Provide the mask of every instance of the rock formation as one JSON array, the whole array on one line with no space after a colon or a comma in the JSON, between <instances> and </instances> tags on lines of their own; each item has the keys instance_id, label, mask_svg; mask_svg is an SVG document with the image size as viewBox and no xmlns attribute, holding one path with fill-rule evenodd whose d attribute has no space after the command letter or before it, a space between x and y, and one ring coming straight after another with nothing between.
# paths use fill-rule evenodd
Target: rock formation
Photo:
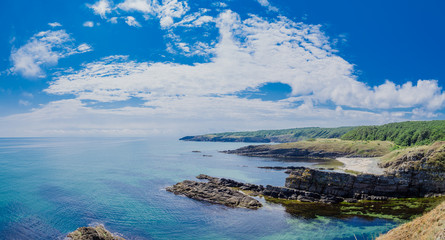
<instances>
[{"instance_id":1,"label":"rock formation","mask_svg":"<svg viewBox=\"0 0 445 240\"><path fill-rule=\"evenodd\" d=\"M233 189L227 186L217 183L216 179L209 180L209 182L199 182L187 180L178 183L172 186L167 188L166 190L174 193L184 195L190 198L197 200L204 201L216 204L220 204L225 205L231 207L237 207L253 209L258 209L263 205L257 200L239 191Z\"/></svg>"},{"instance_id":2,"label":"rock formation","mask_svg":"<svg viewBox=\"0 0 445 240\"><path fill-rule=\"evenodd\" d=\"M117 236L114 235L104 228L104 226L100 225L99 226L93 227L81 227L67 235L67 238L73 240L125 240L124 238Z\"/></svg>"}]
</instances>

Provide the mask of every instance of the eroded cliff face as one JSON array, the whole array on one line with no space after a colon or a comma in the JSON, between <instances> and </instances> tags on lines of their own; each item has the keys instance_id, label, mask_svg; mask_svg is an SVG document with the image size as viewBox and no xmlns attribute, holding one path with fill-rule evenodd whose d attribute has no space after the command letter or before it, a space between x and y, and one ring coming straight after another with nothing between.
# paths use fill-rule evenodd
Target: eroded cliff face
<instances>
[{"instance_id":1,"label":"eroded cliff face","mask_svg":"<svg viewBox=\"0 0 445 240\"><path fill-rule=\"evenodd\" d=\"M330 195L346 198L367 199L371 196L376 200L380 197L422 197L445 193L445 181L441 180L438 176L443 176L443 173L430 172L421 170L415 171L404 171L387 173L383 175L361 174L357 176L345 173L321 171L302 167L290 171L290 175L286 180L285 186L289 188L302 190L321 194Z\"/></svg>"}]
</instances>

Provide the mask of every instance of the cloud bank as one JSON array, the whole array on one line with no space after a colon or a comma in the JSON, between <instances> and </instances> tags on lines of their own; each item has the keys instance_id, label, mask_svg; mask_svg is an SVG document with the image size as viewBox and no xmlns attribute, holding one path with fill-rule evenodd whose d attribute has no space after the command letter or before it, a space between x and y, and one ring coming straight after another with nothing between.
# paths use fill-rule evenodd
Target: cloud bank
<instances>
[{"instance_id":1,"label":"cloud bank","mask_svg":"<svg viewBox=\"0 0 445 240\"><path fill-rule=\"evenodd\" d=\"M207 61L184 64L172 62L146 62L134 60L129 56L112 55L83 65L77 70L69 70L55 75L44 92L50 95L58 95L67 99L50 102L27 113L0 118L0 126L15 126L4 130L4 134L27 135L91 135L144 136L156 134L169 134L180 135L239 130L273 129L312 126L337 126L375 124L414 119L427 119L436 116L445 106L445 94L437 80L419 80L398 85L388 80L379 86L370 86L359 80L355 73L354 65L337 55L321 26L295 22L282 16L272 20L251 15L244 19L233 11L225 10L216 16L207 15L207 9L189 13L190 8L186 2L173 0L158 1L126 0L116 5L102 0L91 6L97 15L112 23L122 18L129 26L144 28L133 16L110 17L114 11L136 12L159 19L160 28L164 30L168 51L187 56L207 56ZM268 101L243 96L241 92L256 90L269 83L280 83L289 85L293 91L285 98L278 101ZM181 29L200 31L203 35L215 28L219 38L209 40L201 39L189 41L183 37ZM30 73L41 73L41 64L55 62L42 57L31 61ZM71 51L55 50L56 41L45 51L57 56L64 56ZM22 48L27 49L27 45L39 45L32 42L46 42L36 35ZM73 51L87 51L89 46L78 45ZM259 1L264 7L272 7L269 2ZM14 66L17 72L22 68Z\"/></svg>"}]
</instances>

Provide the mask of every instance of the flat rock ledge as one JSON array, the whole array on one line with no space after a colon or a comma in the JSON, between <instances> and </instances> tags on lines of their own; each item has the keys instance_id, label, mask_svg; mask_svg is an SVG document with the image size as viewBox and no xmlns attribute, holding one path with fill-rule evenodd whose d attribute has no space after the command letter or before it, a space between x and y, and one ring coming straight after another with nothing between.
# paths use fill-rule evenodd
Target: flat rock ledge
<instances>
[{"instance_id":1,"label":"flat rock ledge","mask_svg":"<svg viewBox=\"0 0 445 240\"><path fill-rule=\"evenodd\" d=\"M215 181L203 182L198 182L189 180L185 180L174 185L166 188L166 190L175 194L180 195L184 195L188 197L196 200L203 201L215 204L219 204L224 205L229 207L233 207L253 209L258 209L263 205L257 200L241 192L227 186L219 184Z\"/></svg>"},{"instance_id":2,"label":"flat rock ledge","mask_svg":"<svg viewBox=\"0 0 445 240\"><path fill-rule=\"evenodd\" d=\"M110 232L103 227L105 226L100 225L99 226L93 227L81 227L72 232L67 235L67 238L73 240L125 240L124 238L117 236L114 235Z\"/></svg>"},{"instance_id":3,"label":"flat rock ledge","mask_svg":"<svg viewBox=\"0 0 445 240\"><path fill-rule=\"evenodd\" d=\"M329 204L335 203L339 203L345 200L344 198L295 189L284 187L280 187L268 185L265 186L239 182L231 179L213 177L203 174L197 176L198 179L208 180L208 182L198 182L186 180L166 189L166 190L177 194L181 194L194 199L234 207L243 207L256 209L262 206L260 202L234 189L239 189L245 191L249 191L251 195L260 195L268 197L293 200L298 200L304 202L317 202ZM239 197L244 200L234 200ZM233 203L240 202L241 205ZM245 202L247 202L248 206L245 206ZM233 200L226 201L231 198Z\"/></svg>"}]
</instances>

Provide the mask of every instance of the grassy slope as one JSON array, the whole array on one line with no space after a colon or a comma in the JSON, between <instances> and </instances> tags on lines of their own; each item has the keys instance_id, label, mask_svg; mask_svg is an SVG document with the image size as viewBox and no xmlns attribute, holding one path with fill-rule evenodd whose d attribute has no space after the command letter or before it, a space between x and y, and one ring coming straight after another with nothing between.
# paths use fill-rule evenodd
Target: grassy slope
<instances>
[{"instance_id":1,"label":"grassy slope","mask_svg":"<svg viewBox=\"0 0 445 240\"><path fill-rule=\"evenodd\" d=\"M389 153L394 145L393 143L385 141L352 141L336 139L317 139L315 140L311 140L288 143L277 144L275 145L270 145L270 149L290 149L295 148L302 149L306 149L312 152L330 152L341 153L345 155L375 156L382 156Z\"/></svg>"},{"instance_id":2,"label":"grassy slope","mask_svg":"<svg viewBox=\"0 0 445 240\"><path fill-rule=\"evenodd\" d=\"M411 239L420 240L425 240L429 239L433 240L438 239L445 239L445 202L444 202L431 211L417 218L410 222L404 224L390 231L386 234L379 237L375 240L407 240Z\"/></svg>"},{"instance_id":3,"label":"grassy slope","mask_svg":"<svg viewBox=\"0 0 445 240\"><path fill-rule=\"evenodd\" d=\"M425 166L430 166L429 168L438 171L445 171L445 141L439 141L430 145L422 146L410 147L402 149L395 150L389 153L382 157L382 165L385 167L394 167L401 164L405 163L410 162L410 167L417 169L425 168Z\"/></svg>"}]
</instances>

